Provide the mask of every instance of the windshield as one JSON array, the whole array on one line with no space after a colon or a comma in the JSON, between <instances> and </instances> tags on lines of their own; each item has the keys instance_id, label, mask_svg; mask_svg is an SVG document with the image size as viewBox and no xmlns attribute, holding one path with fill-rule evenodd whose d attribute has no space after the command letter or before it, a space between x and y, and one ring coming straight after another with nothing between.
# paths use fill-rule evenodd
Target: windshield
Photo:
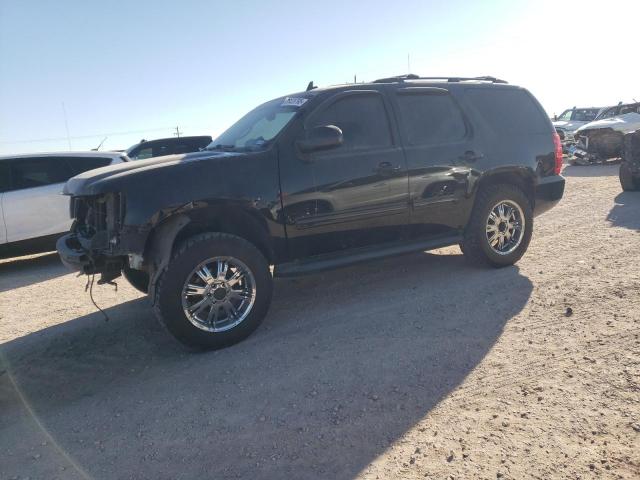
<instances>
[{"instance_id":1,"label":"windshield","mask_svg":"<svg viewBox=\"0 0 640 480\"><path fill-rule=\"evenodd\" d=\"M258 151L265 149L278 134L292 119L301 105L305 103L306 99L299 98L295 103L289 98L277 100L261 106L248 113L206 147L206 150Z\"/></svg>"}]
</instances>

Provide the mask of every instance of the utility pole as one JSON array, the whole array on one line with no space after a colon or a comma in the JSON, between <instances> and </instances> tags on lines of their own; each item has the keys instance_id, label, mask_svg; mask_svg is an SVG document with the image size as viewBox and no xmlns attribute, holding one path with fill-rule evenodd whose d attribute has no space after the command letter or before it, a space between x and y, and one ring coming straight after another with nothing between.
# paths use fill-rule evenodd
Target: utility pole
<instances>
[{"instance_id":1,"label":"utility pole","mask_svg":"<svg viewBox=\"0 0 640 480\"><path fill-rule=\"evenodd\" d=\"M407 57L407 73L411 73L410 59L410 55L408 52Z\"/></svg>"},{"instance_id":2,"label":"utility pole","mask_svg":"<svg viewBox=\"0 0 640 480\"><path fill-rule=\"evenodd\" d=\"M175 131L174 135L178 137L179 138L182 133L179 129L179 126L177 126L175 127Z\"/></svg>"}]
</instances>

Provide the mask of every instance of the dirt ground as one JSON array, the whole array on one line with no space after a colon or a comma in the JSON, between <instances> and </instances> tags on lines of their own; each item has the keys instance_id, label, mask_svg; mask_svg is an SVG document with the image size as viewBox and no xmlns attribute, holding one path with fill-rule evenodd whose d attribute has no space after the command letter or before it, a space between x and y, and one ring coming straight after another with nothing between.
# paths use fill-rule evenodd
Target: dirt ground
<instances>
[{"instance_id":1,"label":"dirt ground","mask_svg":"<svg viewBox=\"0 0 640 480\"><path fill-rule=\"evenodd\" d=\"M155 479L317 479L640 478L640 193L621 193L616 166L566 167L567 193L560 206L537 219L531 249L517 266L496 271L467 267L457 247L405 256L297 279L277 280L272 308L263 326L246 342L219 352L189 354L157 324L146 300L122 280L116 293L112 287L97 287L94 297L110 318L106 323L84 292L85 280L67 273L53 254L0 262L0 479Z\"/></svg>"}]
</instances>

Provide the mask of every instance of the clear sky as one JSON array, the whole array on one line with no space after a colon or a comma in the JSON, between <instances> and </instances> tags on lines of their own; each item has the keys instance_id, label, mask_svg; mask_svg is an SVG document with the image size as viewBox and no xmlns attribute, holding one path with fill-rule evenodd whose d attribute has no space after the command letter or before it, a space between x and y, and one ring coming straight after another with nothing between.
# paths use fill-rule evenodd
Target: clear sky
<instances>
[{"instance_id":1,"label":"clear sky","mask_svg":"<svg viewBox=\"0 0 640 480\"><path fill-rule=\"evenodd\" d=\"M408 72L407 54L412 72L424 75L493 75L530 89L551 115L571 106L600 106L640 98L640 64L637 53L640 37L640 0L579 0L529 1L521 0L449 1L405 0L401 2L333 0L316 1L114 0L0 0L0 154L68 149L64 109L73 150L94 149L106 135L105 149L123 149L143 138L170 136L177 125L184 134L218 134L259 102L304 89L310 80L322 85L374 79Z\"/></svg>"}]
</instances>

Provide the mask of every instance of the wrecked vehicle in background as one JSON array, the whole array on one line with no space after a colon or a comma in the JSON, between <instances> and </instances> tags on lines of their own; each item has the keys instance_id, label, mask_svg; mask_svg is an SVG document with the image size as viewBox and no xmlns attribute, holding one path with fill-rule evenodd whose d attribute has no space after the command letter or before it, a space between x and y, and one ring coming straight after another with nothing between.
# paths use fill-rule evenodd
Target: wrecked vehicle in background
<instances>
[{"instance_id":1,"label":"wrecked vehicle in background","mask_svg":"<svg viewBox=\"0 0 640 480\"><path fill-rule=\"evenodd\" d=\"M624 135L640 129L640 102L631 104L624 104L608 108L599 115L597 120L578 128L575 134L576 145L569 148L569 153L573 155L572 163L585 164L604 162L609 159L622 157L624 145Z\"/></svg>"},{"instance_id":2,"label":"wrecked vehicle in background","mask_svg":"<svg viewBox=\"0 0 640 480\"><path fill-rule=\"evenodd\" d=\"M561 140L563 141L571 139L575 131L582 126L595 120L600 112L604 109L598 107L578 108L574 106L572 109L567 109L559 116L555 116L552 123Z\"/></svg>"},{"instance_id":3,"label":"wrecked vehicle in background","mask_svg":"<svg viewBox=\"0 0 640 480\"><path fill-rule=\"evenodd\" d=\"M624 148L622 162L620 166L619 175L621 186L624 191L640 191L640 130L624 135Z\"/></svg>"}]
</instances>

